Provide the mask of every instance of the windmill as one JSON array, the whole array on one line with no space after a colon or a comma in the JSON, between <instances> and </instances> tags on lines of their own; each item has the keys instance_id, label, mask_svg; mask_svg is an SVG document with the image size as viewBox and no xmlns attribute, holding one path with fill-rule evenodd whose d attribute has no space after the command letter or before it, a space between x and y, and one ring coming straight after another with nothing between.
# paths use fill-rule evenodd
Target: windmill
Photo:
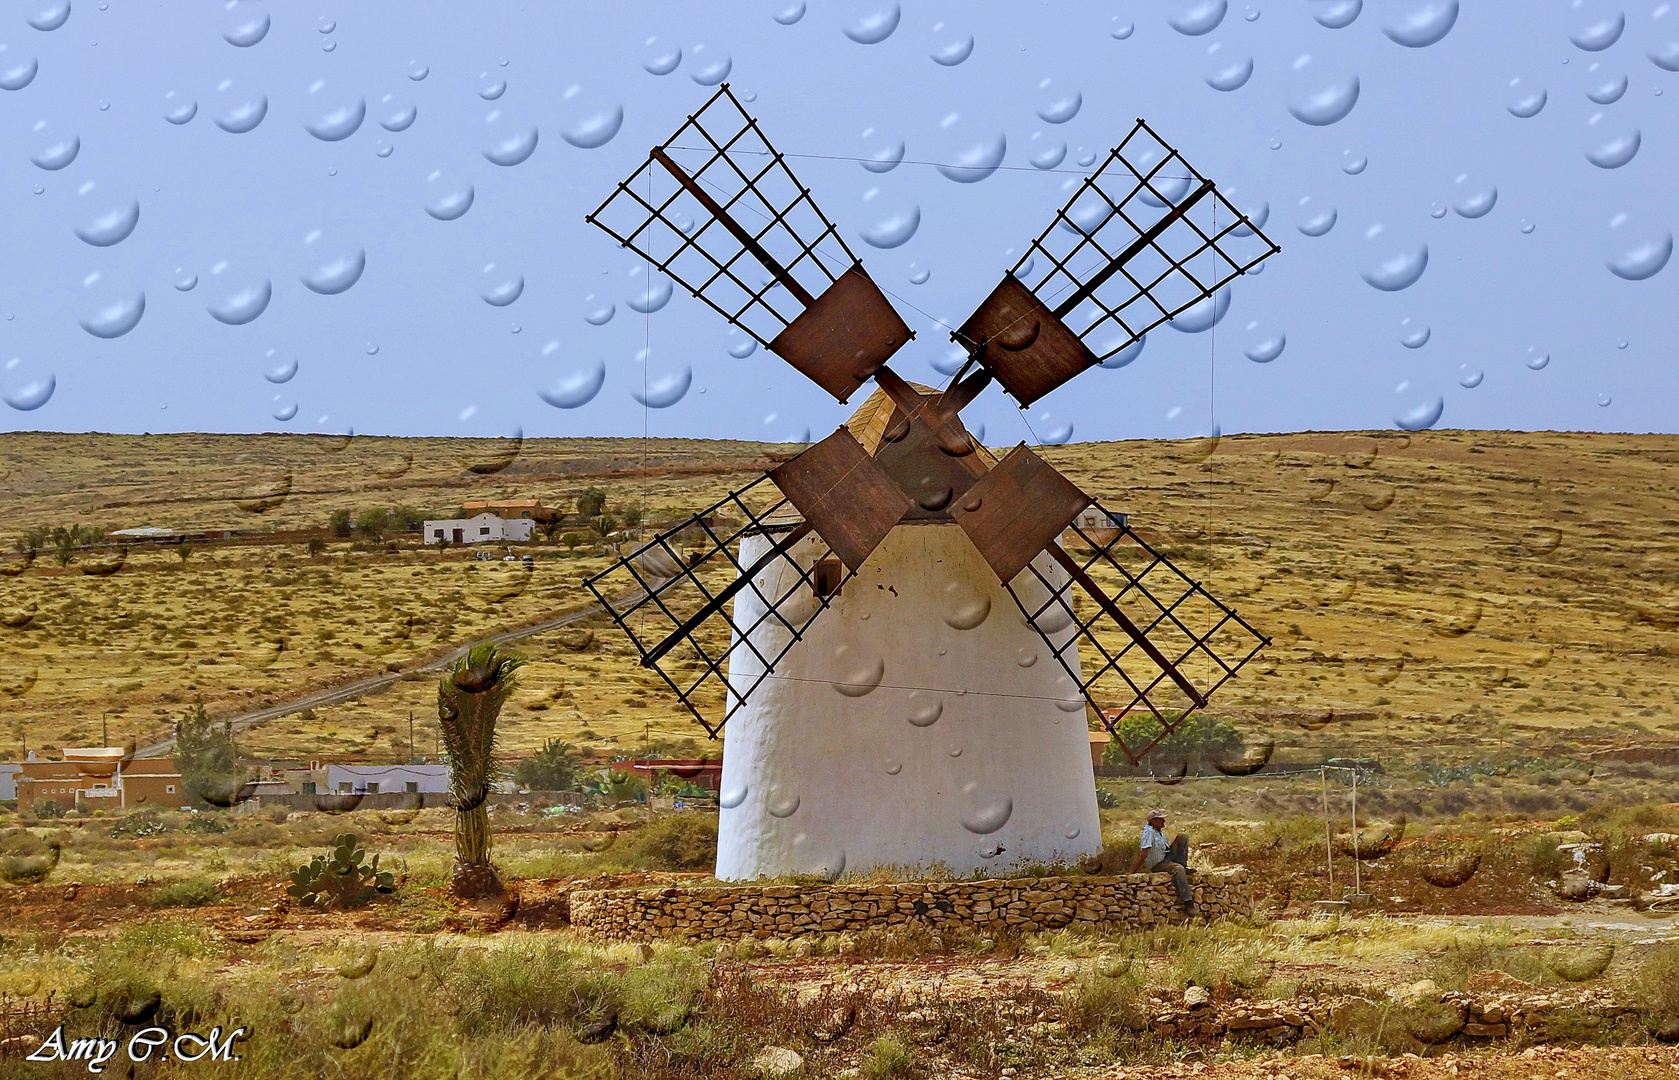
<instances>
[{"instance_id":1,"label":"windmill","mask_svg":"<svg viewBox=\"0 0 1679 1080\"><path fill-rule=\"evenodd\" d=\"M1135 764L1269 641L1023 443L998 459L967 432L959 413L994 380L1023 408L1187 310L1279 250L1140 119L952 337L968 358L942 391L906 382L886 362L915 335L726 83L587 218L844 404L872 379L875 389L846 425L726 498L648 541L585 583L633 645L713 738L731 722L722 778L718 876L728 879L939 863L955 873L1078 857L1100 848L1086 717L1091 709ZM1115 719L1139 710L1156 719L1155 737L1132 746L1117 735Z\"/></svg>"}]
</instances>

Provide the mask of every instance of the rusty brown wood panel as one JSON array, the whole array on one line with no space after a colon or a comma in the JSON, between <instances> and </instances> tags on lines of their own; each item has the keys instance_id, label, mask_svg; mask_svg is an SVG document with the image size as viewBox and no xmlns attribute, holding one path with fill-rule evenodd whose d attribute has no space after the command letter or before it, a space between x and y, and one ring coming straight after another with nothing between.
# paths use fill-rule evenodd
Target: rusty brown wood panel
<instances>
[{"instance_id":1,"label":"rusty brown wood panel","mask_svg":"<svg viewBox=\"0 0 1679 1080\"><path fill-rule=\"evenodd\" d=\"M836 280L768 345L771 350L843 403L914 335L875 283L855 265Z\"/></svg>"},{"instance_id":2,"label":"rusty brown wood panel","mask_svg":"<svg viewBox=\"0 0 1679 1080\"><path fill-rule=\"evenodd\" d=\"M984 346L978 360L1023 407L1030 404L1097 363L1096 357L1074 333L1018 279L1009 273L957 332L957 338L971 348Z\"/></svg>"},{"instance_id":3,"label":"rusty brown wood panel","mask_svg":"<svg viewBox=\"0 0 1679 1080\"><path fill-rule=\"evenodd\" d=\"M1093 500L1022 443L953 504L951 513L1002 582L1008 583L1051 543Z\"/></svg>"},{"instance_id":4,"label":"rusty brown wood panel","mask_svg":"<svg viewBox=\"0 0 1679 1080\"><path fill-rule=\"evenodd\" d=\"M914 504L843 426L805 452L772 470L769 476L840 559L855 572L871 552Z\"/></svg>"}]
</instances>

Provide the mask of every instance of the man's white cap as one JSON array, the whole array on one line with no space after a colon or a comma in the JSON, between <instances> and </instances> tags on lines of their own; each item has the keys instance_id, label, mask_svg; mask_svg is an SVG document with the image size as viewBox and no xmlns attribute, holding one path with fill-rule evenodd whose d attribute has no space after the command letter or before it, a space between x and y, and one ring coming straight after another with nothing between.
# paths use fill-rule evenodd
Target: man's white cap
<instances>
[{"instance_id":1,"label":"man's white cap","mask_svg":"<svg viewBox=\"0 0 1679 1080\"><path fill-rule=\"evenodd\" d=\"M1167 815L1163 809L1156 808L1148 811L1148 819L1151 820L1157 818L1164 819Z\"/></svg>"}]
</instances>

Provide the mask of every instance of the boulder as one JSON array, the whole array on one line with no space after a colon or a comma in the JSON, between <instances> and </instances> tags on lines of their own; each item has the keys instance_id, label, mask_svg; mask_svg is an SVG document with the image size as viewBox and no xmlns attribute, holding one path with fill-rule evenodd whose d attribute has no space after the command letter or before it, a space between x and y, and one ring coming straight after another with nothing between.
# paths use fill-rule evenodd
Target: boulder
<instances>
[{"instance_id":1,"label":"boulder","mask_svg":"<svg viewBox=\"0 0 1679 1080\"><path fill-rule=\"evenodd\" d=\"M804 1061L801 1055L789 1048L774 1046L763 1048L752 1060L751 1067L761 1076L771 1078L789 1077L797 1074L803 1069Z\"/></svg>"}]
</instances>

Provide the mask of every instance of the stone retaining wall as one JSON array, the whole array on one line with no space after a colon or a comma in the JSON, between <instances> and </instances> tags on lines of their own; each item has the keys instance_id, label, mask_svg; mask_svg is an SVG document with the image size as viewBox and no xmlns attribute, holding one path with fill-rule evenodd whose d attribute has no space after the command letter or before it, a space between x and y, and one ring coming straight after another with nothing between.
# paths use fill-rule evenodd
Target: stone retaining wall
<instances>
[{"instance_id":1,"label":"stone retaining wall","mask_svg":"<svg viewBox=\"0 0 1679 1080\"><path fill-rule=\"evenodd\" d=\"M581 933L607 941L679 936L697 939L785 938L814 933L856 931L918 921L935 928L965 926L980 933L1033 932L1071 926L1108 931L1125 931L1184 921L1169 874L1160 873L1107 877L1055 877L1031 879L817 886L735 886L638 890L576 890L569 895L570 924ZM1211 920L1251 914L1253 902L1245 868L1191 871L1199 919Z\"/></svg>"}]
</instances>

